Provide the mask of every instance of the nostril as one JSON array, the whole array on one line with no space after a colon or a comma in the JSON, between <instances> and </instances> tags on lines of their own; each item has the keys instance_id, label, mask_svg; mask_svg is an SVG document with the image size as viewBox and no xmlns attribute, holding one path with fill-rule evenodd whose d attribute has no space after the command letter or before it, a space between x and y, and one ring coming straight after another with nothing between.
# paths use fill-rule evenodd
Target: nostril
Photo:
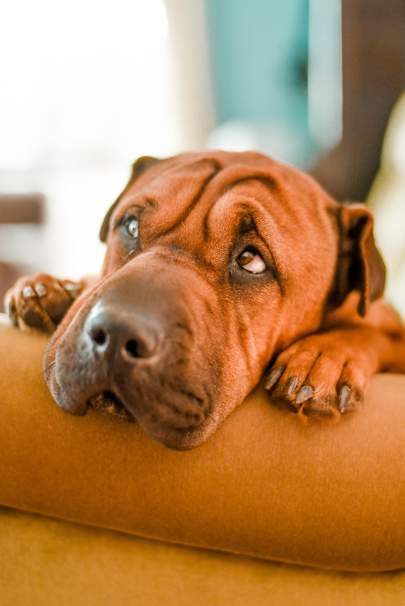
<instances>
[{"instance_id":1,"label":"nostril","mask_svg":"<svg viewBox=\"0 0 405 606\"><path fill-rule=\"evenodd\" d=\"M92 330L91 329L90 335L92 339L98 346L102 346L106 344L107 340L107 335L105 331L101 328L96 328Z\"/></svg>"},{"instance_id":2,"label":"nostril","mask_svg":"<svg viewBox=\"0 0 405 606\"><path fill-rule=\"evenodd\" d=\"M125 351L133 358L138 358L142 357L141 354L138 342L136 340L132 339L128 341L127 341L125 345Z\"/></svg>"}]
</instances>

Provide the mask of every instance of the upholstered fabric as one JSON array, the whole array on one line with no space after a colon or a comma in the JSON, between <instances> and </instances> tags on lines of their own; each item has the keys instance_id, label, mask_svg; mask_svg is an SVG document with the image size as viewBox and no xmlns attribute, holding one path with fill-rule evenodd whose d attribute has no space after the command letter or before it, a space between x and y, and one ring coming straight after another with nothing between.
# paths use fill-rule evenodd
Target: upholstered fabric
<instances>
[{"instance_id":1,"label":"upholstered fabric","mask_svg":"<svg viewBox=\"0 0 405 606\"><path fill-rule=\"evenodd\" d=\"M399 606L405 603L405 572L361 574L328 572L280 564L244 557L164 544L109 531L91 528L9 510L0 511L0 549L2 564L0 568L0 601L3 606L124 606L205 606L209 605L234 606L322 606Z\"/></svg>"},{"instance_id":2,"label":"upholstered fabric","mask_svg":"<svg viewBox=\"0 0 405 606\"><path fill-rule=\"evenodd\" d=\"M91 412L80 418L67 415L53 403L42 379L40 359L46 339L2 325L0 330L0 405L2 416L0 427L0 505L172 542L235 552L282 561L335 569L366 571L405 568L405 377L384 375L376 377L369 392L364 410L344 419L336 425L313 422L304 427L294 415L273 406L260 388L234 413L205 445L188 452L171 451L152 441L136 425Z\"/></svg>"}]
</instances>

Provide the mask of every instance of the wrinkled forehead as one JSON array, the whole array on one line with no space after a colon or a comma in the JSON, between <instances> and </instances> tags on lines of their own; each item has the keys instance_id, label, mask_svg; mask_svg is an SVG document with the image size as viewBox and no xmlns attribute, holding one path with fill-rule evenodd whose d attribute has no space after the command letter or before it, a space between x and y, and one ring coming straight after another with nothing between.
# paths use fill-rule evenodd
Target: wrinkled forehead
<instances>
[{"instance_id":1,"label":"wrinkled forehead","mask_svg":"<svg viewBox=\"0 0 405 606\"><path fill-rule=\"evenodd\" d=\"M305 174L254 152L244 154L217 152L212 154L188 154L160 162L145 173L129 187L122 199L116 212L122 213L132 208L145 212L145 228L152 230L154 236L182 231L209 239L217 237L225 237L233 232L236 224L249 216L259 225L272 229L273 235L288 241L295 240L298 248L304 239L308 243L319 238L320 233L330 228L330 213L336 205L319 186Z\"/></svg>"},{"instance_id":2,"label":"wrinkled forehead","mask_svg":"<svg viewBox=\"0 0 405 606\"><path fill-rule=\"evenodd\" d=\"M217 285L221 293L230 286L225 277L229 264L242 247L250 245L261 250L262 242L269 251L283 286L284 313L293 317L320 309L332 282L337 252L336 204L309 176L257 154L207 155L166 160L152 167L126 189L112 218L113 223L118 223L128 213L136 212L140 218L141 247L144 251L158 247L160 254L163 246L166 254L158 256L163 270L175 272L179 263L188 264L199 278ZM246 224L257 233L242 234L246 217L251 221ZM117 239L111 239L111 255ZM297 310L296 300L303 302ZM242 300L250 301L251 294Z\"/></svg>"}]
</instances>

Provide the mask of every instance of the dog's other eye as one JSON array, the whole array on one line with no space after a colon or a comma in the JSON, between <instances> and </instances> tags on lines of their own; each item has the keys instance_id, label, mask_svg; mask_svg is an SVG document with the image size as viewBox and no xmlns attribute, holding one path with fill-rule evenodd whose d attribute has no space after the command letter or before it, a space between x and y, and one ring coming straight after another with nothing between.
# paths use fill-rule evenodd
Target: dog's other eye
<instances>
[{"instance_id":1,"label":"dog's other eye","mask_svg":"<svg viewBox=\"0 0 405 606\"><path fill-rule=\"evenodd\" d=\"M262 257L256 249L252 247L248 247L242 251L242 253L238 256L237 261L238 265L244 270L250 273L256 274L260 274L265 272L267 268L265 263Z\"/></svg>"},{"instance_id":2,"label":"dog's other eye","mask_svg":"<svg viewBox=\"0 0 405 606\"><path fill-rule=\"evenodd\" d=\"M139 236L139 222L137 217L133 216L128 216L124 223L124 226L126 233L129 237L133 239L137 239Z\"/></svg>"}]
</instances>

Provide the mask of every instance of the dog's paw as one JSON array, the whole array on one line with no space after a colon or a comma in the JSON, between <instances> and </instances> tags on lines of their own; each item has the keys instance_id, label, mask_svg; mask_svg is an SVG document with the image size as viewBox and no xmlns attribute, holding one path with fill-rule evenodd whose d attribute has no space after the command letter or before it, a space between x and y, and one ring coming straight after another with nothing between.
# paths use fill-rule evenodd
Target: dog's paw
<instances>
[{"instance_id":1,"label":"dog's paw","mask_svg":"<svg viewBox=\"0 0 405 606\"><path fill-rule=\"evenodd\" d=\"M354 329L345 331L336 331L307 337L298 341L279 354L267 376L265 386L275 401L285 403L294 411L307 416L334 416L356 410L362 405L366 388L375 369L374 359L367 347L361 348L362 340Z\"/></svg>"},{"instance_id":2,"label":"dog's paw","mask_svg":"<svg viewBox=\"0 0 405 606\"><path fill-rule=\"evenodd\" d=\"M14 325L23 330L32 328L47 333L53 332L58 324L62 319L73 302L82 292L84 286L82 282L76 282L68 280L59 280L47 274L39 273L33 276L20 278L12 288L7 291L5 298L5 309Z\"/></svg>"}]
</instances>

